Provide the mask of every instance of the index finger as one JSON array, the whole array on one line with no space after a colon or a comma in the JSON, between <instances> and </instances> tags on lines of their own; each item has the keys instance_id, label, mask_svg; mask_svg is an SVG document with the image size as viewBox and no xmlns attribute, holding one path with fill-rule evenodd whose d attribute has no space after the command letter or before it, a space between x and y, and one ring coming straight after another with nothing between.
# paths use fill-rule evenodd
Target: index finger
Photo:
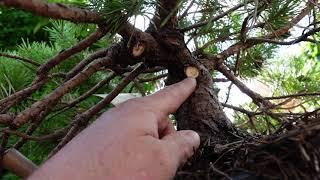
<instances>
[{"instance_id":1,"label":"index finger","mask_svg":"<svg viewBox=\"0 0 320 180\"><path fill-rule=\"evenodd\" d=\"M168 115L176 111L185 100L192 94L196 87L196 80L193 78L188 78L186 79L173 85L169 86L164 89L157 92L149 96L145 97L144 97L146 102L154 108L158 110L156 111L162 114Z\"/></svg>"}]
</instances>

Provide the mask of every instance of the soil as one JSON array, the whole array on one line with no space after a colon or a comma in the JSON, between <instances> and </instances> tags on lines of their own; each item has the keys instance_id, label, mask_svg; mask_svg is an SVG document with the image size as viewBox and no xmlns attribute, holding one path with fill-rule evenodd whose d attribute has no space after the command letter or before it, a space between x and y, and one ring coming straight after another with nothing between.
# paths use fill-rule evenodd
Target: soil
<instances>
[{"instance_id":1,"label":"soil","mask_svg":"<svg viewBox=\"0 0 320 180\"><path fill-rule=\"evenodd\" d=\"M185 166L178 171L175 179L180 180L231 179L235 180L276 179L282 179L289 180L296 179L311 180L320 179L320 170L319 165L320 151L320 119L311 117L307 121L306 119L299 125L295 125L294 129L289 131L285 129L280 133L268 136L269 137L246 135L233 142L218 147L214 144L206 144L197 152L194 158L189 161Z\"/></svg>"}]
</instances>

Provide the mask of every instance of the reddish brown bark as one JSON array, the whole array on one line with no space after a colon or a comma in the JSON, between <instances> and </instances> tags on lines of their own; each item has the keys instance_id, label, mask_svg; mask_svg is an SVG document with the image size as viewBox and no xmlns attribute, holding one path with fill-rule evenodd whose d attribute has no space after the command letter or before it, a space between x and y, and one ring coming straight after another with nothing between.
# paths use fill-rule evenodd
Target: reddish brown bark
<instances>
[{"instance_id":1,"label":"reddish brown bark","mask_svg":"<svg viewBox=\"0 0 320 180\"><path fill-rule=\"evenodd\" d=\"M0 113L4 113L14 105L16 104L25 98L28 97L42 86L49 80L47 78L43 79L37 78L32 84L30 87L26 88L15 93L11 95L4 99L0 100Z\"/></svg>"},{"instance_id":2,"label":"reddish brown bark","mask_svg":"<svg viewBox=\"0 0 320 180\"><path fill-rule=\"evenodd\" d=\"M58 88L47 96L47 97L42 100L35 103L29 108L25 110L15 118L12 124L16 127L20 127L22 125L26 123L31 119L35 119L39 114L47 109L50 109L57 104L62 97L63 96L77 86L86 80L93 74L98 71L102 69L101 68L112 65L112 60L108 57L100 59L99 59L86 69L84 70L76 76L63 84Z\"/></svg>"},{"instance_id":3,"label":"reddish brown bark","mask_svg":"<svg viewBox=\"0 0 320 180\"><path fill-rule=\"evenodd\" d=\"M79 63L71 70L70 70L66 76L66 80L68 80L75 76L76 75L80 72L89 64L96 59L101 58L107 55L108 51L109 51L108 48L106 48L97 51L86 58Z\"/></svg>"},{"instance_id":4,"label":"reddish brown bark","mask_svg":"<svg viewBox=\"0 0 320 180\"><path fill-rule=\"evenodd\" d=\"M4 5L14 7L25 10L30 11L38 15L39 15L52 18L68 20L71 21L76 22L91 23L95 23L99 24L103 22L103 18L98 15L99 14L82 9L73 7L69 7L65 5L58 3L47 3L42 0L1 0L0 3Z\"/></svg>"},{"instance_id":5,"label":"reddish brown bark","mask_svg":"<svg viewBox=\"0 0 320 180\"><path fill-rule=\"evenodd\" d=\"M13 114L0 114L0 124L5 125L10 125L10 124L15 117L15 115Z\"/></svg>"},{"instance_id":6,"label":"reddish brown bark","mask_svg":"<svg viewBox=\"0 0 320 180\"><path fill-rule=\"evenodd\" d=\"M97 31L89 36L85 39L79 42L79 43L72 47L68 49L61 52L60 53L38 68L37 75L42 77L43 76L47 75L52 68L59 64L63 61L67 59L77 53L89 47L100 39L106 34L107 30L105 27L99 27Z\"/></svg>"}]
</instances>

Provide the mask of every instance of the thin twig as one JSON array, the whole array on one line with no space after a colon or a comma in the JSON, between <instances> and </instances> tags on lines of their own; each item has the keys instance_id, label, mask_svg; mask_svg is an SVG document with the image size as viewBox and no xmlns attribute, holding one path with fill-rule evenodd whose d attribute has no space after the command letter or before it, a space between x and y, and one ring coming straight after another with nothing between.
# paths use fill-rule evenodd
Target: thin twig
<instances>
[{"instance_id":1,"label":"thin twig","mask_svg":"<svg viewBox=\"0 0 320 180\"><path fill-rule=\"evenodd\" d=\"M75 45L66 50L63 51L52 58L46 63L39 67L37 74L39 76L46 76L52 68L59 64L65 60L69 58L75 54L89 47L100 39L107 33L107 29L103 27L99 27L97 31L93 33L89 36Z\"/></svg>"},{"instance_id":2,"label":"thin twig","mask_svg":"<svg viewBox=\"0 0 320 180\"><path fill-rule=\"evenodd\" d=\"M281 96L275 97L265 97L265 99L270 100L280 99L293 98L301 97L310 96L320 96L320 92L315 92L311 93L303 93L288 95Z\"/></svg>"},{"instance_id":3,"label":"thin twig","mask_svg":"<svg viewBox=\"0 0 320 180\"><path fill-rule=\"evenodd\" d=\"M241 3L218 15L213 17L208 20L194 24L190 26L183 28L179 31L184 32L186 32L191 30L194 29L204 26L210 23L218 20L222 18L232 12L242 7L247 3L249 3L247 2L245 3Z\"/></svg>"},{"instance_id":4,"label":"thin twig","mask_svg":"<svg viewBox=\"0 0 320 180\"><path fill-rule=\"evenodd\" d=\"M188 15L188 11L190 10L193 5L195 1L196 0L192 0L189 4L188 6L185 10L178 18L178 20L180 20L187 16Z\"/></svg>"},{"instance_id":5,"label":"thin twig","mask_svg":"<svg viewBox=\"0 0 320 180\"><path fill-rule=\"evenodd\" d=\"M42 64L40 64L33 60L26 58L24 58L17 56L4 53L0 53L0 57L1 56L13 59L19 60L26 63L31 64L37 67L41 65Z\"/></svg>"},{"instance_id":6,"label":"thin twig","mask_svg":"<svg viewBox=\"0 0 320 180\"><path fill-rule=\"evenodd\" d=\"M151 82L156 81L160 79L164 78L168 76L168 73L164 73L166 74L161 74L161 75L149 78L142 79L138 79L139 84L140 83Z\"/></svg>"},{"instance_id":7,"label":"thin twig","mask_svg":"<svg viewBox=\"0 0 320 180\"><path fill-rule=\"evenodd\" d=\"M220 175L224 176L226 179L231 180L233 179L230 177L230 176L223 172L214 167L214 166L211 162L210 165L210 169L214 172L218 173Z\"/></svg>"},{"instance_id":8,"label":"thin twig","mask_svg":"<svg viewBox=\"0 0 320 180\"><path fill-rule=\"evenodd\" d=\"M76 99L68 103L64 106L56 110L56 111L60 111L57 114L60 114L61 112L61 111L65 111L75 106L81 102L89 97L107 84L118 75L116 73L112 73L111 75L107 77L103 80L98 83L88 91L86 92Z\"/></svg>"},{"instance_id":9,"label":"thin twig","mask_svg":"<svg viewBox=\"0 0 320 180\"><path fill-rule=\"evenodd\" d=\"M35 137L37 136L31 136L27 134L19 132L19 131L10 130L9 128L4 128L6 129L1 129L0 132L8 133L8 134L17 136L27 140L42 142L50 141L54 141L58 140L58 139L63 137L67 132L67 128L64 128L55 132L51 134Z\"/></svg>"},{"instance_id":10,"label":"thin twig","mask_svg":"<svg viewBox=\"0 0 320 180\"><path fill-rule=\"evenodd\" d=\"M66 76L66 81L70 79L80 72L89 64L93 61L104 56L106 56L109 50L109 48L103 48L105 49L101 49L95 52L83 60L79 63L71 70L70 70Z\"/></svg>"}]
</instances>

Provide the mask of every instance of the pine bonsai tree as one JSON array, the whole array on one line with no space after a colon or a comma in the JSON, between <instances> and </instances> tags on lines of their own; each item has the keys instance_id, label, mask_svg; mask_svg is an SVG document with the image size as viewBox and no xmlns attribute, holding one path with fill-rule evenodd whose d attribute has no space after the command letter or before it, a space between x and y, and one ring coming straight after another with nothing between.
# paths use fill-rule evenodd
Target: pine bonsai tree
<instances>
[{"instance_id":1,"label":"pine bonsai tree","mask_svg":"<svg viewBox=\"0 0 320 180\"><path fill-rule=\"evenodd\" d=\"M319 106L318 77L318 61L317 34L319 30L317 18L319 5L316 0L254 1L206 1L194 0L189 1L167 0L98 0L68 1L69 5L38 0L29 1L21 0L0 0L1 5L24 10L41 16L67 21L54 21L51 28L46 28L50 35L51 44L26 42L15 52L5 52L0 55L20 62L22 67L12 65L10 70L0 77L2 86L0 103L1 145L1 153L11 147L20 149L29 141L55 141L49 149L48 158L58 151L102 112L119 93L137 91L145 94L156 85L154 81L165 78L166 86L175 83L189 76L197 77L198 86L195 92L178 110L174 115L178 129L193 129L201 135L202 147L192 160L177 173L176 179L256 178L311 179L319 176L319 136L319 123L317 115ZM252 103L248 104L246 109L219 102L215 84L220 81L226 81L237 87L252 99ZM308 42L310 47L306 54L287 64L286 60L276 68L268 69L267 62L280 46L297 44L303 42ZM278 84L273 97L264 97L248 88L240 79L258 77L273 85ZM72 113L73 120L65 121L49 133L37 132L45 124L63 112ZM87 98L96 93L111 80L117 85L111 91L107 90L108 96L94 105ZM138 14L150 19L150 25L146 31L141 31L128 21ZM283 105L298 99L302 101L296 106L302 108L297 112L283 111ZM223 111L223 107L230 108L238 112L236 124L232 123ZM23 79L24 85L20 87L11 83L14 79ZM297 36L292 32L295 27L302 28L302 33ZM34 76L23 78L24 71ZM308 23L302 27L297 23L302 21ZM5 63L3 69L10 68L10 63ZM283 74L283 68L289 71ZM47 153L39 161L47 157ZM13 136L21 138L16 140Z\"/></svg>"}]
</instances>

